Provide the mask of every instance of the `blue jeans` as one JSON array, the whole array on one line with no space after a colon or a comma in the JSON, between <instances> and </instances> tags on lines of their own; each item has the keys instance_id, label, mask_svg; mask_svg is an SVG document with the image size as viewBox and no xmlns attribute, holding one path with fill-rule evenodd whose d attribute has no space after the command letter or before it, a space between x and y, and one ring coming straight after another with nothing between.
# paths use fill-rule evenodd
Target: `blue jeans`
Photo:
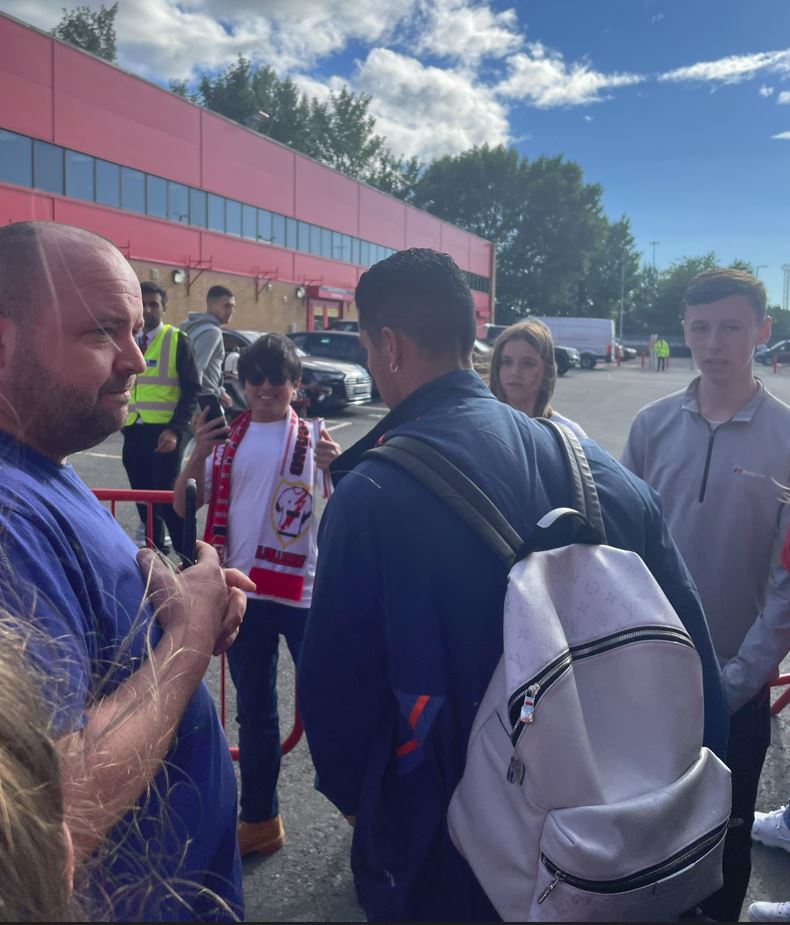
<instances>
[{"instance_id":1,"label":"blue jeans","mask_svg":"<svg viewBox=\"0 0 790 925\"><path fill-rule=\"evenodd\" d=\"M226 654L232 680L236 688L237 720L239 728L239 764L241 780L240 819L249 822L263 822L279 815L277 787L281 759L280 736L277 697L277 667L280 635L284 636L293 660L297 663L309 610L265 600L249 598L245 615L237 638Z\"/></svg>"}]
</instances>

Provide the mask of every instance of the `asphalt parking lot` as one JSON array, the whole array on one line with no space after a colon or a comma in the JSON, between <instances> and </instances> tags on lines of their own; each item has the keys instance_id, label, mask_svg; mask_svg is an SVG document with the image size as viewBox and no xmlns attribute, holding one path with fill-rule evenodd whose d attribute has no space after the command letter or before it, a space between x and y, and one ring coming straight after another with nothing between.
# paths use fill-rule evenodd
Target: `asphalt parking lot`
<instances>
[{"instance_id":1,"label":"asphalt parking lot","mask_svg":"<svg viewBox=\"0 0 790 925\"><path fill-rule=\"evenodd\" d=\"M284 758L280 783L281 810L287 834L287 847L269 859L247 858L244 868L247 919L259 921L363 921L364 917L357 904L348 866L350 830L346 822L313 787L313 771L304 737L293 751ZM672 359L669 370L662 374L640 367L639 359L616 367L601 366L590 372L573 370L558 380L554 403L557 410L578 422L590 435L615 456L621 453L633 415L645 404L685 386L694 374L688 358ZM773 721L773 740L761 786L757 808L768 811L786 802L790 796L790 705ZM790 899L790 854L756 845L753 852L754 867L747 902L759 899L778 901ZM92 451L73 457L74 466L91 487L129 487L120 461L121 436L114 435ZM343 448L349 446L387 412L383 406L363 405L327 419L327 425ZM287 652L283 648L280 673L281 713L284 737L290 729L293 712L293 672ZM773 373L770 367L756 366L755 371L775 394L790 405L790 368ZM218 701L219 662L215 659L208 681ZM230 690L227 705L229 739L236 742ZM134 513L128 509L119 509L120 519L128 529L134 528ZM790 658L784 668L790 672Z\"/></svg>"}]
</instances>

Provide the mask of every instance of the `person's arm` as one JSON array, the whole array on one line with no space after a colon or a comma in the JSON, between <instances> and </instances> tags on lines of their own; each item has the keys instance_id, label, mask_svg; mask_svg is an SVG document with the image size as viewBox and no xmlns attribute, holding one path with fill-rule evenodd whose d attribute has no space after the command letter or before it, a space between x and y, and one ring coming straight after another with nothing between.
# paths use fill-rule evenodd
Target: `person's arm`
<instances>
[{"instance_id":1,"label":"person's arm","mask_svg":"<svg viewBox=\"0 0 790 925\"><path fill-rule=\"evenodd\" d=\"M175 335L177 339L176 368L179 385L180 395L167 429L177 435L184 435L188 432L197 402L197 395L201 389L201 378L197 368L194 355L188 337L184 334Z\"/></svg>"},{"instance_id":2,"label":"person's arm","mask_svg":"<svg viewBox=\"0 0 790 925\"><path fill-rule=\"evenodd\" d=\"M763 609L746 634L736 655L724 664L723 678L730 711L734 712L754 696L776 675L778 667L790 650L790 576L780 561L780 554L790 526L790 505L783 504L779 514L774 544L768 589Z\"/></svg>"},{"instance_id":3,"label":"person's arm","mask_svg":"<svg viewBox=\"0 0 790 925\"><path fill-rule=\"evenodd\" d=\"M218 348L222 343L222 334L220 328L213 324L207 323L189 333L188 337L200 378L202 388L209 391L208 384L204 381L207 369L211 360Z\"/></svg>"},{"instance_id":4,"label":"person's arm","mask_svg":"<svg viewBox=\"0 0 790 925\"><path fill-rule=\"evenodd\" d=\"M719 665L713 646L707 622L696 586L671 536L662 514L658 493L646 486L652 503L645 503L645 528L646 544L644 560L691 637L702 663L705 720L704 725L704 744L722 759L726 759L729 730L729 714Z\"/></svg>"},{"instance_id":5,"label":"person's arm","mask_svg":"<svg viewBox=\"0 0 790 925\"><path fill-rule=\"evenodd\" d=\"M377 595L377 543L367 527L365 512L373 498L366 492L343 491L342 484L325 511L320 528L318 564L310 612L299 662L296 688L300 712L317 775L316 787L347 817L357 814L361 789L371 756L380 744L376 739L387 727L387 706L393 700L388 685L381 607Z\"/></svg>"},{"instance_id":6,"label":"person's arm","mask_svg":"<svg viewBox=\"0 0 790 925\"><path fill-rule=\"evenodd\" d=\"M641 412L633 421L620 460L624 466L640 478L644 478L645 467L646 433L647 427L645 417Z\"/></svg>"},{"instance_id":7,"label":"person's arm","mask_svg":"<svg viewBox=\"0 0 790 925\"><path fill-rule=\"evenodd\" d=\"M137 559L147 580L149 597L163 633L141 668L85 712L83 728L59 738L56 743L60 763L66 823L72 833L77 857L85 857L134 804L161 768L182 715L204 675L212 655L224 650L236 635L247 603L243 590L251 590L249 580L233 570L230 579L237 586L229 590L214 549L199 542L197 562L178 577L149 550L141 550Z\"/></svg>"},{"instance_id":8,"label":"person's arm","mask_svg":"<svg viewBox=\"0 0 790 925\"><path fill-rule=\"evenodd\" d=\"M213 451L215 446L227 437L228 430L223 418L219 417L206 421L209 409L205 407L197 419L192 453L185 463L174 484L173 508L179 516L184 517L187 480L194 478L197 484L196 509L200 508L205 502L204 479L206 461Z\"/></svg>"}]
</instances>

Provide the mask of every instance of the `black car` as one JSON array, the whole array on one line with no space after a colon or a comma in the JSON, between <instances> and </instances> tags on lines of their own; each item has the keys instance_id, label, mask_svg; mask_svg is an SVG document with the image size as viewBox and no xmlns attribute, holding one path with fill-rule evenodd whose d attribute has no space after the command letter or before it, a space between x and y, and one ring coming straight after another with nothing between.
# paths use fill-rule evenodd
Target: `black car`
<instances>
[{"instance_id":1,"label":"black car","mask_svg":"<svg viewBox=\"0 0 790 925\"><path fill-rule=\"evenodd\" d=\"M359 325L357 320L347 319L333 319L329 321L328 330L334 330L355 332L359 332Z\"/></svg>"},{"instance_id":2,"label":"black car","mask_svg":"<svg viewBox=\"0 0 790 925\"><path fill-rule=\"evenodd\" d=\"M292 333L288 335L298 347L311 357L335 361L340 360L358 364L367 370L367 352L361 343L357 332L332 330L317 330ZM379 398L379 394L375 382L372 382L372 395L374 400Z\"/></svg>"},{"instance_id":3,"label":"black car","mask_svg":"<svg viewBox=\"0 0 790 925\"><path fill-rule=\"evenodd\" d=\"M371 401L371 379L365 368L354 362L339 360L325 360L306 356L303 350L298 350L302 363L302 373L300 394L295 404L303 414L319 415L324 411L336 411L350 404L362 404ZM232 396L234 404L230 412L230 418L247 407L241 385L233 371L233 356L255 341L266 332L234 329L222 329L226 353L224 380L225 390Z\"/></svg>"}]
</instances>

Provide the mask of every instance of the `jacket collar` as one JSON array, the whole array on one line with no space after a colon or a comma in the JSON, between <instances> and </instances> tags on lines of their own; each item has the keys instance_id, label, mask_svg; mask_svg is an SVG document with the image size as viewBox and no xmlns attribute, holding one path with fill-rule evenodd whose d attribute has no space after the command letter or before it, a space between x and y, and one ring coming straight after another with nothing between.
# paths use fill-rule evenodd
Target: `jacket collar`
<instances>
[{"instance_id":1,"label":"jacket collar","mask_svg":"<svg viewBox=\"0 0 790 925\"><path fill-rule=\"evenodd\" d=\"M441 404L450 395L455 400L471 397L494 397L475 371L470 369L463 369L449 372L421 386L405 398L397 405L363 437L331 463L330 471L335 484L359 463L363 454L380 443L391 430L420 418L427 411Z\"/></svg>"},{"instance_id":2,"label":"jacket collar","mask_svg":"<svg viewBox=\"0 0 790 925\"><path fill-rule=\"evenodd\" d=\"M765 399L766 391L763 383L759 378L755 377L758 387L753 397L727 422L749 422ZM698 387L701 377L697 376L691 382L687 388L683 399L682 410L701 415L698 402Z\"/></svg>"}]
</instances>

